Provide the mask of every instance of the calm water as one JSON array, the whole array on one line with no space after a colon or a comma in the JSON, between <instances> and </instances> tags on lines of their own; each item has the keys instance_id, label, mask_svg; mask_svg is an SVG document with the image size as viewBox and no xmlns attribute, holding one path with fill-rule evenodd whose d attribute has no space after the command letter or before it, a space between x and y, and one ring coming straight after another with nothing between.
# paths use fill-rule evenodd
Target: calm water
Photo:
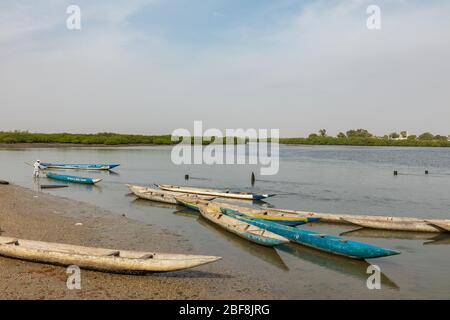
<instances>
[{"instance_id":1,"label":"calm water","mask_svg":"<svg viewBox=\"0 0 450 320\"><path fill-rule=\"evenodd\" d=\"M368 261L379 266L383 273L381 290L368 290L366 286L367 274L367 263L326 254L297 245L291 245L270 249L251 244L208 223L191 211L135 199L129 195L125 183L149 185L156 183L186 184L184 174L191 174L190 185L240 189L257 192L278 193L266 203L277 207L325 212L396 215L450 218L450 149L432 148L390 148L282 146L280 150L280 170L277 175L259 178L254 187L250 185L251 171L257 172L258 168L250 165L206 166L174 166L170 159L170 147L29 149L0 149L0 178L28 187L34 187L31 168L24 163L39 159L50 162L109 163L122 163L115 173L80 173L105 179L98 186L92 187L73 184L70 188L48 191L53 194L88 202L140 221L165 227L190 240L196 253L220 255L224 257L222 263L237 273L245 273L267 280L276 296L283 298L450 298L450 238L442 235L383 232L367 230L348 232L355 228L317 225L306 228L336 234L347 232L346 236L358 241L368 242L401 251L401 255ZM393 177L393 170L399 170L399 176ZM430 171L429 175L423 174L426 169ZM51 183L44 178L41 183Z\"/></svg>"}]
</instances>

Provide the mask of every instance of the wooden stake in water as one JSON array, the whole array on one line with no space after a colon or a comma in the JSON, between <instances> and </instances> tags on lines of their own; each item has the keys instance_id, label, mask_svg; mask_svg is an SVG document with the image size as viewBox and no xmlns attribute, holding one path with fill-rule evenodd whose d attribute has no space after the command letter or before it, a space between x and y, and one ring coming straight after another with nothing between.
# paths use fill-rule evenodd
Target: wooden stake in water
<instances>
[{"instance_id":1,"label":"wooden stake in water","mask_svg":"<svg viewBox=\"0 0 450 320\"><path fill-rule=\"evenodd\" d=\"M254 186L255 182L256 178L255 180L255 176L254 172L252 172L251 179L251 185Z\"/></svg>"}]
</instances>

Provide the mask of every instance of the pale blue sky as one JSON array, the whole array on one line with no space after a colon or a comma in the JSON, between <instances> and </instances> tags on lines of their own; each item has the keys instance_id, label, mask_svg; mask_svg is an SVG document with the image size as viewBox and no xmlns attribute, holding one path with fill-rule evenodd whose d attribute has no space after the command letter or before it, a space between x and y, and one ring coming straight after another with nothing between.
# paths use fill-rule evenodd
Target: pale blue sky
<instances>
[{"instance_id":1,"label":"pale blue sky","mask_svg":"<svg viewBox=\"0 0 450 320\"><path fill-rule=\"evenodd\" d=\"M282 136L302 136L324 127L332 134L352 128L364 127L377 134L408 130L412 133L427 131L450 135L450 1L366 0L128 0L72 1L58 0L24 1L2 0L0 4L0 131L17 129L45 132L92 132L107 131L137 133L169 133L178 128L192 129L194 120L204 120L204 127L229 128L280 128ZM71 4L79 5L82 13L82 30L69 32L66 27L66 7ZM382 30L372 32L366 28L366 7L374 3L381 7Z\"/></svg>"}]
</instances>

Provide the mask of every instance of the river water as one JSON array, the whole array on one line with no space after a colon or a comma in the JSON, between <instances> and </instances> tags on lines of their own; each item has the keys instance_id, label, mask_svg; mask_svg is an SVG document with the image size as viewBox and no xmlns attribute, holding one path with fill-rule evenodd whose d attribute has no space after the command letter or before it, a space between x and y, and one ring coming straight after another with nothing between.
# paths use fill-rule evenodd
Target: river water
<instances>
[{"instance_id":1,"label":"river water","mask_svg":"<svg viewBox=\"0 0 450 320\"><path fill-rule=\"evenodd\" d=\"M219 255L224 258L221 262L234 272L248 274L266 281L277 298L361 298L366 299L395 298L450 298L450 237L445 235L363 230L354 231L354 227L315 224L304 228L336 235L346 232L345 236L356 241L366 242L401 251L400 255L363 262L335 256L292 244L271 249L252 244L226 232L200 218L196 213L178 207L137 200L129 194L126 183L146 185L162 183L236 189L258 193L277 193L276 197L268 199L266 205L292 209L342 213L393 215L442 218L450 218L450 148L403 148L324 146L280 146L280 171L274 176L258 176L254 188L250 182L251 171L260 172L255 165L174 165L171 160L171 146L149 147L0 149L0 178L26 187L37 188L32 179L32 168L24 163L39 159L46 162L87 163L122 163L115 173L97 172L73 172L77 174L105 179L97 187L71 184L69 188L46 191L53 194L90 203L148 224L159 225L177 233L190 241L195 253ZM368 290L366 283L369 263L378 265L382 272L381 289ZM58 183L41 177L41 183ZM190 175L190 181L183 180L185 173ZM393 170L398 170L399 176L393 176Z\"/></svg>"}]
</instances>

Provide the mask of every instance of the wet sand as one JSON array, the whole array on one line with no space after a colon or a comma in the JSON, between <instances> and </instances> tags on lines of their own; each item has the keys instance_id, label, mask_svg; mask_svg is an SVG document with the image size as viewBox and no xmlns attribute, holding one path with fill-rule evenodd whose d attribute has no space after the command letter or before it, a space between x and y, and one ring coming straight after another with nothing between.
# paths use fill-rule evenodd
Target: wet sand
<instances>
[{"instance_id":1,"label":"wet sand","mask_svg":"<svg viewBox=\"0 0 450 320\"><path fill-rule=\"evenodd\" d=\"M185 271L154 274L145 276L123 275L81 270L81 290L69 290L66 285L67 275L64 267L36 263L0 257L0 299L268 299L273 298L267 285L261 281L226 269L221 261ZM188 239L184 239L175 233L155 225L144 224L130 219L119 214L112 213L91 205L12 185L0 185L0 235L27 239L120 249L143 250L176 253L202 254L215 255L215 252L193 252Z\"/></svg>"}]
</instances>

